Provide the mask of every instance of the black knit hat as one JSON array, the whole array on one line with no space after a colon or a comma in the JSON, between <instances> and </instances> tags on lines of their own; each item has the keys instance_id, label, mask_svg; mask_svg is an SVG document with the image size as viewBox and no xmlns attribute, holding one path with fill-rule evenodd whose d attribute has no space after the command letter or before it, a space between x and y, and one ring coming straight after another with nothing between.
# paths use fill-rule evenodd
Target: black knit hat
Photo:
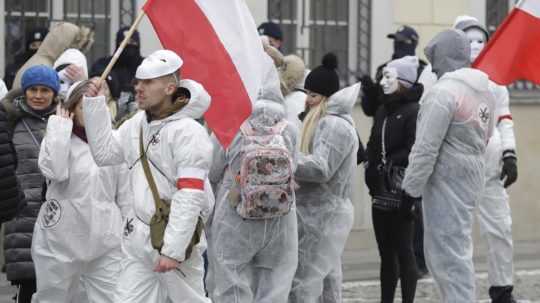
<instances>
[{"instance_id":1,"label":"black knit hat","mask_svg":"<svg viewBox=\"0 0 540 303\"><path fill-rule=\"evenodd\" d=\"M340 85L339 81L339 77L336 71L338 64L336 55L332 53L327 53L323 58L321 67L319 66L311 71L306 78L304 88L309 91L317 93L324 96L329 97L339 90Z\"/></svg>"},{"instance_id":2,"label":"black knit hat","mask_svg":"<svg viewBox=\"0 0 540 303\"><path fill-rule=\"evenodd\" d=\"M271 22L266 22L261 24L258 28L259 35L265 35L273 38L279 40L283 40L283 34L281 29L279 25L275 23Z\"/></svg>"}]
</instances>

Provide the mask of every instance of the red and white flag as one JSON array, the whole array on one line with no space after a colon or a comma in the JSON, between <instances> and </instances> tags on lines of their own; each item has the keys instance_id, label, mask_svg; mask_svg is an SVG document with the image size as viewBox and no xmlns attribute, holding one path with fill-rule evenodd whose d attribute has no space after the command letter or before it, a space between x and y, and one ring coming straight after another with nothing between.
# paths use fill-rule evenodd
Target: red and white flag
<instances>
[{"instance_id":1,"label":"red and white flag","mask_svg":"<svg viewBox=\"0 0 540 303\"><path fill-rule=\"evenodd\" d=\"M263 80L265 67L262 58L266 56L252 16L244 0L148 0L143 8L150 20L164 48L172 50L183 58L182 77L192 79L201 83L212 97L211 107L205 115L205 119L223 146L228 147L242 124L251 114L252 104L256 99Z\"/></svg>"},{"instance_id":2,"label":"red and white flag","mask_svg":"<svg viewBox=\"0 0 540 303\"><path fill-rule=\"evenodd\" d=\"M518 80L528 80L540 84L540 0L522 0L516 6L495 33L482 52L474 62L473 67L477 68L487 73L491 80L501 85L506 85Z\"/></svg>"}]
</instances>

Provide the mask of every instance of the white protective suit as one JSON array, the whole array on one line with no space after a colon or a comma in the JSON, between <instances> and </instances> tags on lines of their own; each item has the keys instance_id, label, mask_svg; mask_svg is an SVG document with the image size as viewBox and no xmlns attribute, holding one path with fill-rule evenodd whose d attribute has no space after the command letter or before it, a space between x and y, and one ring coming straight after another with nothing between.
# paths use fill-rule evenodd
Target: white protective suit
<instances>
[{"instance_id":1,"label":"white protective suit","mask_svg":"<svg viewBox=\"0 0 540 303\"><path fill-rule=\"evenodd\" d=\"M516 147L513 124L509 107L509 94L507 89L490 81L490 89L496 100L495 118L497 123L486 150L486 182L484 192L478 203L478 220L481 234L488 244L488 273L490 286L513 286L513 245L511 229L512 222L509 197L503 185L503 180L500 179L502 171L502 159L504 151L515 151Z\"/></svg>"},{"instance_id":2,"label":"white protective suit","mask_svg":"<svg viewBox=\"0 0 540 303\"><path fill-rule=\"evenodd\" d=\"M117 288L116 301L125 303L138 302L176 303L183 302L211 302L204 294L202 252L207 248L204 234L199 244L194 247L190 258L185 261L185 252L194 232L198 216L206 218L213 203L213 194L207 176L211 164L212 146L207 133L203 126L194 120L201 117L210 105L210 97L201 85L191 80L182 80L179 85L189 90L191 95L189 103L179 111L164 119L148 122L146 112L140 112L126 122L116 131L111 131L111 122L106 114L107 108L104 96L83 99L83 109L88 139L95 161L101 166L127 163L130 168L129 180L134 197L134 212L127 216L122 247L126 257L122 262L122 271ZM182 262L177 270L161 273L153 272L160 253L152 247L150 239L150 229L148 224L155 211L155 204L139 158L139 134L141 126L143 130L143 141L146 148L152 172L161 198L171 202L171 211L161 254ZM204 188L199 188L181 185L190 180L194 183L204 183Z\"/></svg>"},{"instance_id":3,"label":"white protective suit","mask_svg":"<svg viewBox=\"0 0 540 303\"><path fill-rule=\"evenodd\" d=\"M47 200L42 206L34 230L32 246L32 256L35 266L37 282L37 291L34 295L32 302L38 303L70 303L78 296L80 281L88 296L89 302L113 302L114 289L120 273L122 221L122 214L126 215L131 206L132 198L127 179L127 167L122 166L99 168L92 158L88 144L72 133L73 121L53 114L49 119L46 132L39 155L39 167L48 181Z\"/></svg>"},{"instance_id":4,"label":"white protective suit","mask_svg":"<svg viewBox=\"0 0 540 303\"><path fill-rule=\"evenodd\" d=\"M227 198L234 181L231 171L236 172L240 171L241 159L240 154L244 139L243 135L238 135L224 153L225 164L214 162L212 170L222 170L227 165L224 172L224 179L217 199L216 208L213 216L208 247L208 254L210 262L210 270L207 276L213 281L208 284L210 296L214 302L251 302L272 303L287 302L288 296L297 265L298 249L297 219L294 205L288 214L278 218L263 220L246 220L240 217ZM273 101L258 99L254 106L253 112L249 120L255 126L272 126L275 122L286 118L285 111L283 105ZM296 149L298 130L290 123L283 134L289 149L294 157Z\"/></svg>"},{"instance_id":5,"label":"white protective suit","mask_svg":"<svg viewBox=\"0 0 540 303\"><path fill-rule=\"evenodd\" d=\"M427 46L425 52L438 76L443 76L427 93L422 99L417 126L416 140L409 157L409 162L402 186L409 195L423 198L424 240L424 248L428 269L433 276L440 292L442 302L475 302L474 267L472 261L472 241L471 236L475 203L479 198L484 186L484 155L487 142L493 130L495 101L489 91L489 78L481 71L463 67L469 64L470 45L463 31L447 30L437 35Z\"/></svg>"},{"instance_id":6,"label":"white protective suit","mask_svg":"<svg viewBox=\"0 0 540 303\"><path fill-rule=\"evenodd\" d=\"M490 90L494 97L496 102L495 118L497 123L486 150L486 181L484 193L478 202L478 220L482 239L486 239L488 246L488 274L490 286L500 287L513 285L513 246L511 230L512 221L508 195L501 179L503 154L508 154L515 158L516 145L512 117L509 106L509 93L507 88L490 81ZM484 43L472 42L471 48L476 47L475 51L471 53L471 60L475 60L477 55L487 42L488 32L476 18L468 16L461 16L456 19L454 27L465 31L466 34L476 35L468 30L480 30L480 35L484 34Z\"/></svg>"},{"instance_id":7,"label":"white protective suit","mask_svg":"<svg viewBox=\"0 0 540 303\"><path fill-rule=\"evenodd\" d=\"M356 167L356 156L359 143L351 113L360 91L360 83L337 92L328 99L327 113L318 123L312 142L312 154L299 154L297 170L295 176L300 187L297 191L297 206L299 241L299 254L298 265L289 299L290 303L303 302L309 303L318 302L341 302L341 291L342 277L341 258L353 221L354 212L352 202L353 171Z\"/></svg>"},{"instance_id":8,"label":"white protective suit","mask_svg":"<svg viewBox=\"0 0 540 303\"><path fill-rule=\"evenodd\" d=\"M285 97L284 101L286 110L287 120L293 124L294 124L296 128L301 129L302 124L298 116L305 110L305 101L307 96L305 92L298 90L294 90Z\"/></svg>"}]
</instances>

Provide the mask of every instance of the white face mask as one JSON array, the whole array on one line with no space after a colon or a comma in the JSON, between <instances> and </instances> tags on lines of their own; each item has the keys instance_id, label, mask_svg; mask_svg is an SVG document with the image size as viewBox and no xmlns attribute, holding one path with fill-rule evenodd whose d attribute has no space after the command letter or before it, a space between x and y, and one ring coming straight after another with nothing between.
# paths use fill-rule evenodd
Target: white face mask
<instances>
[{"instance_id":1,"label":"white face mask","mask_svg":"<svg viewBox=\"0 0 540 303\"><path fill-rule=\"evenodd\" d=\"M66 73L65 69L61 71L58 74L60 82L60 88L58 94L59 95L65 98L67 97L67 94L70 87L73 83L67 76Z\"/></svg>"},{"instance_id":2,"label":"white face mask","mask_svg":"<svg viewBox=\"0 0 540 303\"><path fill-rule=\"evenodd\" d=\"M476 28L472 28L468 30L467 30L466 34L470 42L471 54L471 62L474 62L485 46L487 40L484 32Z\"/></svg>"},{"instance_id":3,"label":"white face mask","mask_svg":"<svg viewBox=\"0 0 540 303\"><path fill-rule=\"evenodd\" d=\"M394 67L385 67L383 70L383 75L380 84L382 87L384 94L388 95L392 94L398 90L399 86L398 76L397 71Z\"/></svg>"}]
</instances>

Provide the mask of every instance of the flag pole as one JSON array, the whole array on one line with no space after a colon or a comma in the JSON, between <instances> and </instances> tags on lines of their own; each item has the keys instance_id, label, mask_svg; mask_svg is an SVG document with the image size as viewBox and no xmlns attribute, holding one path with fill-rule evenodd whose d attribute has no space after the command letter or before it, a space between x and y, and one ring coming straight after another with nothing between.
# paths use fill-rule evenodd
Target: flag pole
<instances>
[{"instance_id":1,"label":"flag pole","mask_svg":"<svg viewBox=\"0 0 540 303\"><path fill-rule=\"evenodd\" d=\"M145 14L145 12L142 8L137 17L128 32L125 36L122 42L115 52L111 60L104 71L100 77L99 82L100 84L106 79L109 74L125 48L130 40Z\"/></svg>"}]
</instances>

